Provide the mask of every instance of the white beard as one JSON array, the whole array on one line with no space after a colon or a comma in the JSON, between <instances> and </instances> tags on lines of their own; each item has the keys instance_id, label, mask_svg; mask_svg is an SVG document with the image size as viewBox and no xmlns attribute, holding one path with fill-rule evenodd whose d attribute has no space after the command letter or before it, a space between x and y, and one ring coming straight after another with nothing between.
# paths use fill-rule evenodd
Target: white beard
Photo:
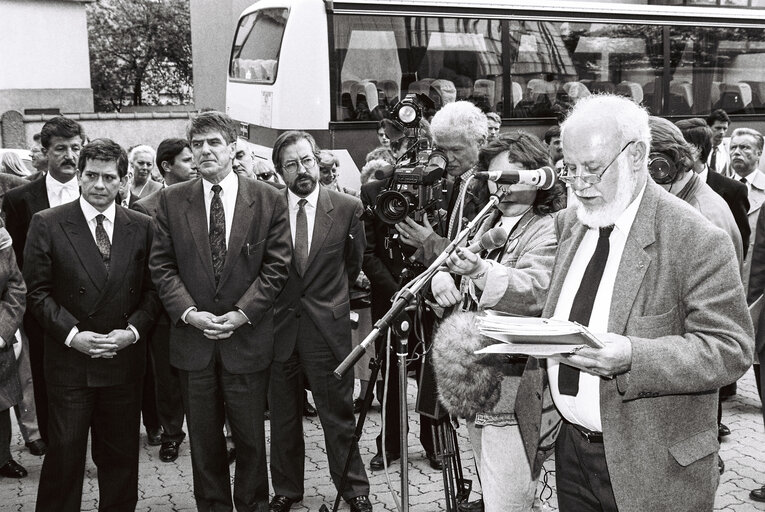
<instances>
[{"instance_id":1,"label":"white beard","mask_svg":"<svg viewBox=\"0 0 765 512\"><path fill-rule=\"evenodd\" d=\"M580 222L585 225L592 228L599 228L614 225L619 216L624 212L633 200L633 195L637 186L638 181L637 174L628 170L626 173L620 173L616 196L603 206L595 208L589 208L583 204L575 192L571 194L571 200L573 205L576 209L577 216Z\"/></svg>"}]
</instances>

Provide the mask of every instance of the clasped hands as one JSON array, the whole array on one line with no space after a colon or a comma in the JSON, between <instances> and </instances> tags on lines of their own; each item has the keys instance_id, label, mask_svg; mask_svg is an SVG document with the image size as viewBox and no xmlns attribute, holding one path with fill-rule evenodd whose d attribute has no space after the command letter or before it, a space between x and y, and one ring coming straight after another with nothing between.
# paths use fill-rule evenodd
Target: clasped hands
<instances>
[{"instance_id":1,"label":"clasped hands","mask_svg":"<svg viewBox=\"0 0 765 512\"><path fill-rule=\"evenodd\" d=\"M115 356L117 352L130 345L136 341L135 335L131 329L116 329L107 334L102 334L91 331L79 331L73 338L69 346L93 358L111 358Z\"/></svg>"},{"instance_id":2,"label":"clasped hands","mask_svg":"<svg viewBox=\"0 0 765 512\"><path fill-rule=\"evenodd\" d=\"M237 328L248 322L247 318L241 311L231 311L223 315L217 316L209 312L203 311L190 311L186 316L187 323L202 331L207 338L217 340L229 338Z\"/></svg>"}]
</instances>

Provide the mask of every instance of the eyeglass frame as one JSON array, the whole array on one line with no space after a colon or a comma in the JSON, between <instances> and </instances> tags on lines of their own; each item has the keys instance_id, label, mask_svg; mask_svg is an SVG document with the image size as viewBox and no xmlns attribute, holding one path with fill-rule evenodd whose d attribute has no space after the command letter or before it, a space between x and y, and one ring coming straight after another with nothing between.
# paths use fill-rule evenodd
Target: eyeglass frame
<instances>
[{"instance_id":1,"label":"eyeglass frame","mask_svg":"<svg viewBox=\"0 0 765 512\"><path fill-rule=\"evenodd\" d=\"M570 176L567 165L564 160L562 171L559 173L558 178L562 182L570 185L575 183L579 178L583 182L589 185L594 185L600 183L604 175L629 146L634 143L639 142L636 140L631 140L625 144L612 160L608 163L600 173L586 173Z\"/></svg>"},{"instance_id":2,"label":"eyeglass frame","mask_svg":"<svg viewBox=\"0 0 765 512\"><path fill-rule=\"evenodd\" d=\"M287 171L292 173L297 172L300 166L304 169L308 170L316 167L318 163L318 159L313 155L309 155L299 160L293 160L282 164L281 167L284 171ZM314 162L309 165L305 164L306 160ZM294 165L294 169L290 168Z\"/></svg>"}]
</instances>

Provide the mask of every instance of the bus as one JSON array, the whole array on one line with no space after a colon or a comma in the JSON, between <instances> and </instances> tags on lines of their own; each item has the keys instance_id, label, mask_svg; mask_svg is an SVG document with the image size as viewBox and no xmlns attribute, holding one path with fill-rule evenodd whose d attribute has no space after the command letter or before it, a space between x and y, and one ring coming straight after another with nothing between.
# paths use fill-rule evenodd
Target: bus
<instances>
[{"instance_id":1,"label":"bus","mask_svg":"<svg viewBox=\"0 0 765 512\"><path fill-rule=\"evenodd\" d=\"M556 0L375 0L259 0L244 11L238 21L229 59L227 87L227 112L240 123L241 135L256 145L259 154L270 158L270 149L279 133L290 128L312 132L320 146L341 155L341 179L343 167L360 168L367 152L377 146L376 127L388 110L409 93L427 94L437 107L455 100L468 100L501 116L503 129L521 128L540 135L563 116L576 99L601 91L625 95L642 104L653 114L673 119L706 115L718 107L731 114L732 126L749 126L765 132L765 11L759 9L576 2ZM358 181L346 173L344 185L358 188Z\"/></svg>"}]
</instances>

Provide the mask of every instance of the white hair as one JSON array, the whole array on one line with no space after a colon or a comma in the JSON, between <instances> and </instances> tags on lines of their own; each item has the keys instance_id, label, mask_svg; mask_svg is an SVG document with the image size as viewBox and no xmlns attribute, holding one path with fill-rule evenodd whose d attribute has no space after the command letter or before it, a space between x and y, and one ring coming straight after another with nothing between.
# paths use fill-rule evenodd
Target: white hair
<instances>
[{"instance_id":1,"label":"white hair","mask_svg":"<svg viewBox=\"0 0 765 512\"><path fill-rule=\"evenodd\" d=\"M561 141L565 140L567 129L575 129L576 125L583 119L591 120L596 119L600 121L602 126L617 127L614 135L617 139L617 144L620 148L630 141L644 142L646 148L644 165L647 169L647 159L651 143L651 133L649 125L649 115L647 110L630 99L622 96L609 94L595 94L581 99L574 105L565 121L561 125Z\"/></svg>"},{"instance_id":2,"label":"white hair","mask_svg":"<svg viewBox=\"0 0 765 512\"><path fill-rule=\"evenodd\" d=\"M128 161L132 163L135 156L139 153L150 153L152 162L156 159L156 152L151 146L147 145L138 145L131 149L129 154Z\"/></svg>"},{"instance_id":3,"label":"white hair","mask_svg":"<svg viewBox=\"0 0 765 512\"><path fill-rule=\"evenodd\" d=\"M464 135L467 138L483 142L488 136L488 124L486 116L481 110L472 103L467 101L457 101L452 103L448 103L434 115L430 124L431 131L434 139L437 143L440 137L458 134Z\"/></svg>"}]
</instances>

